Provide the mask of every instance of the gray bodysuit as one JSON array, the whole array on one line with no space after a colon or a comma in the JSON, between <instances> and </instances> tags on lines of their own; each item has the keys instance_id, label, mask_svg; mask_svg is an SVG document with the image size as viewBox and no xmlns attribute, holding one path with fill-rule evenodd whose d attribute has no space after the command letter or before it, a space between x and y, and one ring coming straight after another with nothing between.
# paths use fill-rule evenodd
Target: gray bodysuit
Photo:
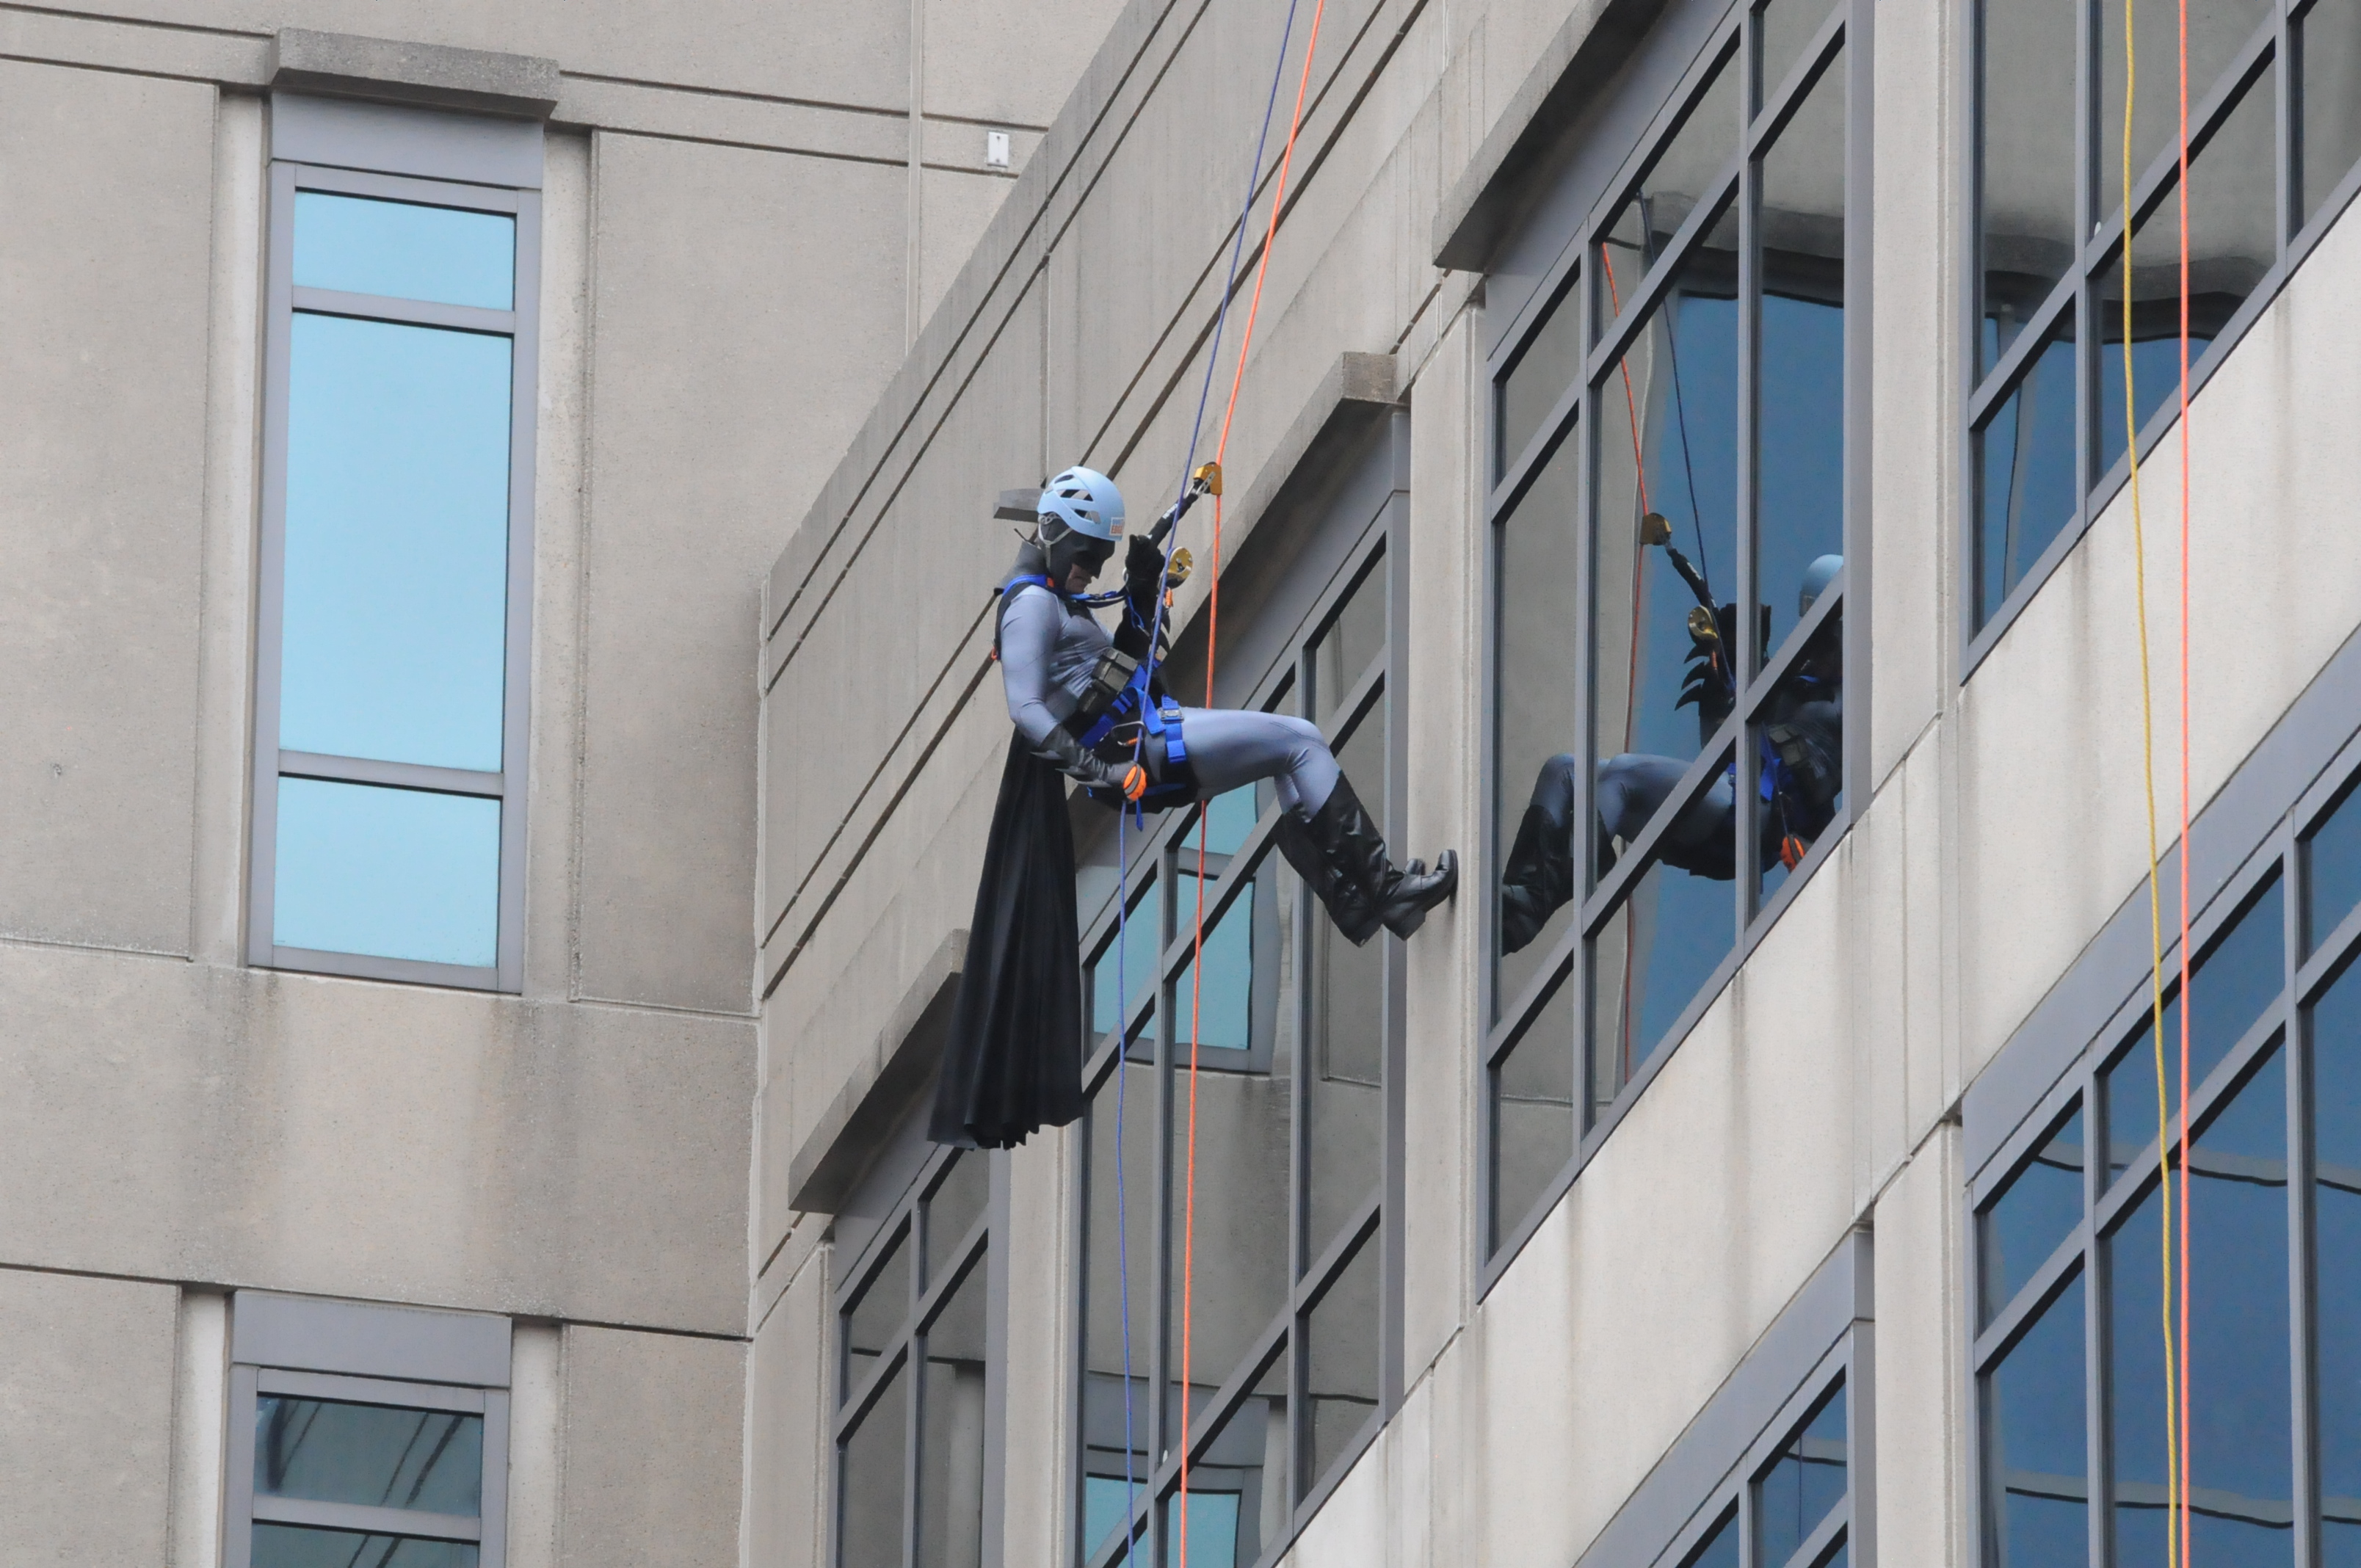
<instances>
[{"instance_id":1,"label":"gray bodysuit","mask_svg":"<svg viewBox=\"0 0 2361 1568\"><path fill-rule=\"evenodd\" d=\"M1079 711L1090 690L1092 671L1115 641L1094 615L1040 585L1027 583L1012 589L1001 607L999 654L1009 716L1034 751L1089 784L1109 784L1106 765L1074 745L1067 721ZM1317 726L1290 716L1235 710L1180 708L1185 751L1204 798L1263 779L1273 779L1281 806L1313 814L1325 803L1338 775L1337 765ZM1018 571L1040 571L1037 555L1019 557Z\"/></svg>"}]
</instances>

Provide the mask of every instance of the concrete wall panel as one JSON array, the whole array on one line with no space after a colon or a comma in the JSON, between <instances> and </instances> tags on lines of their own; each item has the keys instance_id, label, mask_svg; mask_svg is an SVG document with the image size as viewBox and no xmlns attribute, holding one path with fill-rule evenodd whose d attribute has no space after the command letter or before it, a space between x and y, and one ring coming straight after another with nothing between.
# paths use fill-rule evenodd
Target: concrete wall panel
<instances>
[{"instance_id":1,"label":"concrete wall panel","mask_svg":"<svg viewBox=\"0 0 2361 1568\"><path fill-rule=\"evenodd\" d=\"M1927 1563L1965 1561L1966 1505L1962 1486L1967 1452L1958 1440L1967 1415L1964 1294L1958 1127L1948 1124L1920 1146L1876 1206L1875 1320L1877 1323L1876 1442L1879 1559L1888 1563Z\"/></svg>"},{"instance_id":2,"label":"concrete wall panel","mask_svg":"<svg viewBox=\"0 0 2361 1568\"><path fill-rule=\"evenodd\" d=\"M0 930L13 936L154 951L187 951L190 918L212 225L214 91L202 85L0 60L0 511L11 523L0 535L0 708L8 734L0 787Z\"/></svg>"},{"instance_id":3,"label":"concrete wall panel","mask_svg":"<svg viewBox=\"0 0 2361 1568\"><path fill-rule=\"evenodd\" d=\"M0 1263L221 1282L560 1317L733 1332L742 1326L752 1025L668 1014L528 1003L432 989L179 965L50 948L0 945Z\"/></svg>"},{"instance_id":4,"label":"concrete wall panel","mask_svg":"<svg viewBox=\"0 0 2361 1568\"><path fill-rule=\"evenodd\" d=\"M564 1335L564 1465L560 1523L561 1560L572 1568L735 1568L740 1564L741 1459L747 1356L745 1343L568 1325Z\"/></svg>"},{"instance_id":5,"label":"concrete wall panel","mask_svg":"<svg viewBox=\"0 0 2361 1568\"><path fill-rule=\"evenodd\" d=\"M827 1368L829 1338L828 1248L810 1252L765 1320L757 1328L750 1351L747 1397L751 1404L747 1464L752 1488L747 1503L747 1563L753 1568L816 1568L823 1561L828 1526L824 1505L832 1457L829 1434L832 1408Z\"/></svg>"},{"instance_id":6,"label":"concrete wall panel","mask_svg":"<svg viewBox=\"0 0 2361 1568\"><path fill-rule=\"evenodd\" d=\"M740 1013L751 1010L759 575L783 518L800 513L895 358L906 310L899 255L906 176L848 162L774 157L737 149L602 135L595 150L592 449L587 552L579 988L586 996ZM831 755L838 740L818 713L795 716L816 754Z\"/></svg>"},{"instance_id":7,"label":"concrete wall panel","mask_svg":"<svg viewBox=\"0 0 2361 1568\"><path fill-rule=\"evenodd\" d=\"M155 1563L166 1561L170 1494L178 1291L170 1286L0 1269L0 1563L15 1568L53 1563Z\"/></svg>"}]
</instances>

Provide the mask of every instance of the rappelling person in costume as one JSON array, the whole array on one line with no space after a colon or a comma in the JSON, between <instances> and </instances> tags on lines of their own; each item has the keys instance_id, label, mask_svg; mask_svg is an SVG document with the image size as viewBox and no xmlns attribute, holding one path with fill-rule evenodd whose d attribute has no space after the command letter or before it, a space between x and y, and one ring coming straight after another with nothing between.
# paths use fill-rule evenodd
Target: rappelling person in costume
<instances>
[{"instance_id":1,"label":"rappelling person in costume","mask_svg":"<svg viewBox=\"0 0 2361 1568\"><path fill-rule=\"evenodd\" d=\"M1001 590L995 646L1014 733L997 802L930 1132L936 1142L996 1147L1080 1115L1082 1014L1072 850L1063 781L1072 778L1104 806L1141 812L1186 806L1269 779L1282 810L1274 834L1279 850L1351 942L1366 944L1381 927L1407 938L1457 887L1456 856L1395 867L1382 835L1315 724L1288 715L1178 706L1158 678L1166 598L1190 570L1185 550L1167 558L1160 543L1192 501L1219 485L1218 470L1209 464L1150 532L1129 540L1121 590L1094 597L1088 590L1125 539L1125 501L1112 480L1086 467L1062 471L1039 494L1036 532L1022 543ZM1116 608L1120 623L1111 635L1096 617L1097 608Z\"/></svg>"},{"instance_id":2,"label":"rappelling person in costume","mask_svg":"<svg viewBox=\"0 0 2361 1568\"><path fill-rule=\"evenodd\" d=\"M1792 869L1834 817L1841 783L1842 641L1830 620L1801 653L1768 705L1759 734L1760 866L1783 863ZM1513 953L1532 942L1553 915L1576 894L1575 758L1561 752L1543 764L1501 875L1501 950ZM1669 530L1653 513L1643 525L1643 542L1663 545L1701 601L1689 620L1692 646L1679 706L1697 706L1701 745L1708 743L1736 704L1728 651L1736 633L1736 605L1711 603L1698 574L1668 542ZM1613 841L1636 839L1687 772L1690 763L1660 755L1624 752L1599 762L1595 790L1601 876L1614 864ZM1734 879L1734 766L1686 807L1660 837L1657 859L1672 868L1717 882ZM1801 582L1797 613L1800 620L1842 568L1842 556L1828 554L1811 563Z\"/></svg>"}]
</instances>

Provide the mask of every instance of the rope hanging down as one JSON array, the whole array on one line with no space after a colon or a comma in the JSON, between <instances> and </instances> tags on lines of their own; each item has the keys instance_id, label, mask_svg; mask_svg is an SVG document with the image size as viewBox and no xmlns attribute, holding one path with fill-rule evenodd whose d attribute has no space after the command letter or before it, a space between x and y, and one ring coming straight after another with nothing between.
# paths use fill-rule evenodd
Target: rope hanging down
<instances>
[{"instance_id":1,"label":"rope hanging down","mask_svg":"<svg viewBox=\"0 0 2361 1568\"><path fill-rule=\"evenodd\" d=\"M1258 185L1268 131L1281 82L1297 8L1296 0L1290 0L1250 170L1213 333L1175 511L1176 521L1189 496L1191 479L1201 474L1194 462L1226 322L1227 307L1235 293L1246 232ZM1115 1153L1120 1303L1125 1405L1125 1529L1131 1530L1137 1508L1134 1361L1132 1349L1127 1244L1127 1208L1125 1178L1126 1075L1120 1056L1116 1070ZM1128 861L1126 839L1126 812L1117 811L1118 918L1117 950L1117 1027L1123 1038L1118 1050L1127 1056L1129 993L1126 971L1127 957ZM1186 1563L1186 1365L1189 1350L1184 1303L1184 1370L1181 1552ZM1159 595L1148 632L1148 647L1153 651L1160 635L1169 594ZM1192 986L1192 1038L1190 1167L1193 1177L1194 1135L1195 998ZM1211 488L1216 499L1213 584L1218 587L1220 483L1217 460ZM1301 95L1299 92L1295 126L1291 126L1287 144L1291 156L1296 126L1300 126ZM1202 955L1202 875L1195 949ZM1137 765L1145 739L1144 731L1135 740L1133 761ZM1209 700L1213 646L1208 640ZM1201 831L1199 868L1202 872L1204 842ZM1275 231L1279 197L1273 198L1273 227ZM1222 445L1225 449L1228 423L1225 414ZM1258 270L1256 302L1258 307L1261 277ZM1253 314L1250 311L1247 335L1250 342ZM1268 261L1268 241L1267 236L1263 260ZM1315 39L1318 21L1316 5L1313 34ZM1284 170L1279 184L1283 195ZM1235 408L1235 384L1230 405Z\"/></svg>"}]
</instances>

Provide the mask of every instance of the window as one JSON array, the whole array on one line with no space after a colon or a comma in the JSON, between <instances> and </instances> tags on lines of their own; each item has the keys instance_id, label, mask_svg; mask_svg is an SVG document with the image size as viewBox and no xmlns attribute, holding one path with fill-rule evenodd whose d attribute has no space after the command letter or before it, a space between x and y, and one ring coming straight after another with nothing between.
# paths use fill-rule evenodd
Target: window
<instances>
[{"instance_id":1,"label":"window","mask_svg":"<svg viewBox=\"0 0 2361 1568\"><path fill-rule=\"evenodd\" d=\"M1356 948L1342 938L1275 849L1278 802L1268 783L1207 802L1202 861L1196 810L1171 813L1141 833L1114 823L1080 856L1086 983L1095 1047L1084 1068L1089 1106L1080 1129L1082 1299L1077 1562L1090 1565L1178 1563L1183 1521L1178 1500L1186 1428L1188 1561L1245 1568L1276 1558L1399 1399L1396 1216L1384 1197L1400 1172L1400 951L1389 938ZM1395 749L1392 532L1407 525L1406 499L1389 467L1407 434L1398 415L1367 460L1357 463L1280 588L1310 602L1264 604L1261 623L1224 633L1224 646L1252 647L1263 626L1294 629L1238 704L1311 718L1398 845L1404 763ZM1117 853L1129 860L1131 902L1118 919ZM1204 926L1202 981L1192 942L1201 892ZM1194 1259L1182 1241L1193 1182ZM1335 559L1334 573L1302 574L1303 560ZM1182 1301L1193 1270L1186 1342Z\"/></svg>"},{"instance_id":2,"label":"window","mask_svg":"<svg viewBox=\"0 0 2361 1568\"><path fill-rule=\"evenodd\" d=\"M304 1568L366 1562L385 1568L497 1568L505 1559L510 1328L503 1319L245 1292L234 1298L226 1568Z\"/></svg>"},{"instance_id":3,"label":"window","mask_svg":"<svg viewBox=\"0 0 2361 1568\"><path fill-rule=\"evenodd\" d=\"M1639 106L1653 120L1500 339L1492 367L1493 906L1488 1072L1488 1246L1496 1263L1555 1196L1850 818L1842 693L1848 656L1845 554L1852 527L1847 365L1861 343L1848 223L1850 148L1865 135L1864 64L1847 49L1848 0L1773 0L1730 9L1668 100Z\"/></svg>"},{"instance_id":4,"label":"window","mask_svg":"<svg viewBox=\"0 0 2361 1568\"><path fill-rule=\"evenodd\" d=\"M249 959L258 965L504 990L521 990L524 763L527 740L538 201L534 191L303 162L305 132L339 106L302 113L280 102L271 180L262 614L259 626ZM468 121L423 115L463 149ZM389 136L388 164L406 168L403 143ZM355 156L350 135L330 139L339 159ZM505 147L522 126L486 133Z\"/></svg>"},{"instance_id":5,"label":"window","mask_svg":"<svg viewBox=\"0 0 2361 1568\"><path fill-rule=\"evenodd\" d=\"M1845 1568L1855 1530L1866 1530L1873 1364L1873 1325L1868 1315L1873 1252L1866 1232L1855 1232L1822 1266L1585 1553L1576 1568Z\"/></svg>"},{"instance_id":6,"label":"window","mask_svg":"<svg viewBox=\"0 0 2361 1568\"><path fill-rule=\"evenodd\" d=\"M835 1502L835 1563L841 1568L980 1568L998 1558L987 1545L989 1433L996 1425L997 1377L990 1262L998 1160L985 1152L944 1149L927 1155L918 1174L858 1246L847 1245L840 1215L839 1246L856 1256L837 1288L839 1365L834 1430L838 1486ZM869 1206L857 1195L846 1211L856 1215Z\"/></svg>"},{"instance_id":7,"label":"window","mask_svg":"<svg viewBox=\"0 0 2361 1568\"><path fill-rule=\"evenodd\" d=\"M2343 1563L2361 1553L2361 1333L2345 1305L2361 1287L2361 798L2353 785L2361 751L2350 747L2226 882L2193 930L2189 1096L2189 1403L2195 1552L2205 1561ZM2159 1562L2166 1556L2167 1437L2160 1157L2180 1165L2178 956L2169 958L2164 1026L2168 1067L2159 1079L2145 952L2134 992L1998 1149L1971 1190L1984 1563ZM2145 948L2145 894L2133 910Z\"/></svg>"},{"instance_id":8,"label":"window","mask_svg":"<svg viewBox=\"0 0 2361 1568\"><path fill-rule=\"evenodd\" d=\"M1970 666L2126 478L2125 354L2133 381L2130 417L2145 450L2177 416L2179 306L2178 25L2171 6L2137 7L2137 100L2132 104L2129 339L2125 282L2125 8L2117 0L1982 0L1978 7L1976 185L1971 288L1975 308L1971 403ZM2361 145L2361 16L2349 0L2231 0L2189 12L2191 376L2208 372L2352 196Z\"/></svg>"}]
</instances>

